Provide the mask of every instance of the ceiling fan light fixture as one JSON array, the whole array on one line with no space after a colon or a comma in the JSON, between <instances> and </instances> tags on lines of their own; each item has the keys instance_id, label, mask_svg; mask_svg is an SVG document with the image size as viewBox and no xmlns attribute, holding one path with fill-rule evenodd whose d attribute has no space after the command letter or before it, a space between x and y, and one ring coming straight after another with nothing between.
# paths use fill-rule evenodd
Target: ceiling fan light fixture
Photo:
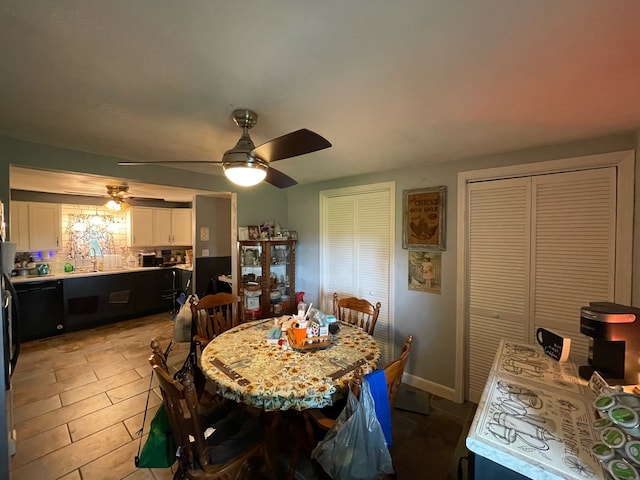
<instances>
[{"instance_id":1,"label":"ceiling fan light fixture","mask_svg":"<svg viewBox=\"0 0 640 480\"><path fill-rule=\"evenodd\" d=\"M116 199L110 199L105 205L106 208L113 211L120 211L122 208L122 203L119 201L114 200Z\"/></svg>"},{"instance_id":2,"label":"ceiling fan light fixture","mask_svg":"<svg viewBox=\"0 0 640 480\"><path fill-rule=\"evenodd\" d=\"M244 162L236 162L223 165L225 176L232 182L238 185L247 187L256 185L261 182L266 178L267 166L257 162L248 161Z\"/></svg>"}]
</instances>

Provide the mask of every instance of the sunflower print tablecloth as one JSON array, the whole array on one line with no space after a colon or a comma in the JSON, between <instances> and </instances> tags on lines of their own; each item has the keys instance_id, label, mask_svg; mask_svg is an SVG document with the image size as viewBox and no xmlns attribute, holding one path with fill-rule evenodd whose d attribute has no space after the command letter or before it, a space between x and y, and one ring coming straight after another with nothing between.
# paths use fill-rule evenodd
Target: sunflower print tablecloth
<instances>
[{"instance_id":1,"label":"sunflower print tablecloth","mask_svg":"<svg viewBox=\"0 0 640 480\"><path fill-rule=\"evenodd\" d=\"M373 337L360 329L342 323L332 345L324 349L311 352L300 352L293 350L282 350L281 346L268 344L266 337L267 332L274 324L273 318L243 324L233 328L213 339L202 352L200 366L205 375L218 385L218 392L224 397L268 411L293 409L298 410L328 406L346 393L349 381L353 374L353 370L335 379L331 375L359 361L364 361L362 367L366 373L376 369L380 356L380 351ZM229 378L229 372L233 373L236 379Z\"/></svg>"}]
</instances>

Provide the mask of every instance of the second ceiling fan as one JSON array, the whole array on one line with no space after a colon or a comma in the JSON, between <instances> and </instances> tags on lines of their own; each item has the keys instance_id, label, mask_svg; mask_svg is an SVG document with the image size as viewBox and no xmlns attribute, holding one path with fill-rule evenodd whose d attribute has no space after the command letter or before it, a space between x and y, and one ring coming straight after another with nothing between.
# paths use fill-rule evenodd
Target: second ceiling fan
<instances>
[{"instance_id":1,"label":"second ceiling fan","mask_svg":"<svg viewBox=\"0 0 640 480\"><path fill-rule=\"evenodd\" d=\"M253 186L264 180L279 188L285 188L298 184L295 180L270 166L271 162L294 157L331 147L331 143L318 134L307 129L301 129L274 139L256 147L250 137L249 131L257 122L257 113L247 109L239 109L232 112L232 117L235 122L242 130L242 135L234 147L225 152L221 161L160 161L144 162L122 161L118 165L173 164L221 164L227 177L234 183L243 186Z\"/></svg>"}]
</instances>

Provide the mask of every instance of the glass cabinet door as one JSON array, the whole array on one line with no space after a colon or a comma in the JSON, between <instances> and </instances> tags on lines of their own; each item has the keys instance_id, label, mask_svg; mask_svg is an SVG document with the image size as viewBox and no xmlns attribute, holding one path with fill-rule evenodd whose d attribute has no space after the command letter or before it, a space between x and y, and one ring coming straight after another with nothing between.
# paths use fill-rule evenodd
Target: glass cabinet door
<instances>
[{"instance_id":1,"label":"glass cabinet door","mask_svg":"<svg viewBox=\"0 0 640 480\"><path fill-rule=\"evenodd\" d=\"M292 263L291 242L279 244L270 244L270 275L269 282L271 310L272 315L288 314L292 305L291 296L291 279L294 274Z\"/></svg>"},{"instance_id":2,"label":"glass cabinet door","mask_svg":"<svg viewBox=\"0 0 640 480\"><path fill-rule=\"evenodd\" d=\"M240 243L239 254L240 270L243 294L243 305L245 318L250 319L261 318L263 314L261 306L262 304L262 299L263 261L263 249L260 242Z\"/></svg>"},{"instance_id":3,"label":"glass cabinet door","mask_svg":"<svg viewBox=\"0 0 640 480\"><path fill-rule=\"evenodd\" d=\"M257 241L239 241L238 259L241 281L239 287L242 300L245 320L250 320L290 314L295 313L295 240L261 240Z\"/></svg>"}]
</instances>

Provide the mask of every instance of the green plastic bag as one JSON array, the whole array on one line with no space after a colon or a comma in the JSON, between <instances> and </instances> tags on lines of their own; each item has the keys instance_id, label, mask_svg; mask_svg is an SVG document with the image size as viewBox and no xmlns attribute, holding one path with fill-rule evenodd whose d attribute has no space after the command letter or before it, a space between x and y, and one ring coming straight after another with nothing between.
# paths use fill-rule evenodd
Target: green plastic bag
<instances>
[{"instance_id":1,"label":"green plastic bag","mask_svg":"<svg viewBox=\"0 0 640 480\"><path fill-rule=\"evenodd\" d=\"M151 421L149 434L140 455L135 457L135 463L138 468L167 468L173 465L176 460L176 448L168 416L164 404L162 404Z\"/></svg>"}]
</instances>

